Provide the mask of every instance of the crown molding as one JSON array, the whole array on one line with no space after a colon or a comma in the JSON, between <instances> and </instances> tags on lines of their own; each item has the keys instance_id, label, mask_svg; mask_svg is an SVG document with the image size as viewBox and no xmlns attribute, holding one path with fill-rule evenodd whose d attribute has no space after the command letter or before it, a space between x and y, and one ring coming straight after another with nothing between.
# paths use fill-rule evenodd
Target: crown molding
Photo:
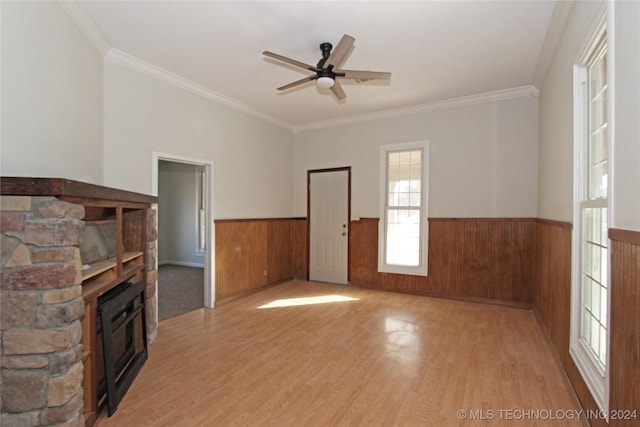
<instances>
[{"instance_id":1,"label":"crown molding","mask_svg":"<svg viewBox=\"0 0 640 427\"><path fill-rule=\"evenodd\" d=\"M113 47L98 25L85 8L80 1L58 0L61 6L95 47L105 60L125 66L137 71L198 95L242 112L290 131L294 129L290 123L286 122L264 113L238 101L168 71L162 68L149 63Z\"/></svg>"},{"instance_id":2,"label":"crown molding","mask_svg":"<svg viewBox=\"0 0 640 427\"><path fill-rule=\"evenodd\" d=\"M311 130L342 125L361 123L371 121L405 116L422 113L428 111L463 107L478 104L505 100L524 97L539 97L540 92L536 87L529 85L525 86L500 90L456 98L411 106L358 115L294 126L292 130L295 133L303 131Z\"/></svg>"},{"instance_id":3,"label":"crown molding","mask_svg":"<svg viewBox=\"0 0 640 427\"><path fill-rule=\"evenodd\" d=\"M528 96L539 97L539 90L534 86L525 86L473 95L394 109L315 122L299 125L295 125L274 117L236 100L171 72L163 68L149 63L118 49L114 48L95 21L86 10L81 1L63 0L58 0L59 3L90 41L103 56L104 60L124 66L187 91L295 133L303 131L390 118L406 116L433 110L452 108ZM568 14L570 7L561 10L561 15ZM563 26L567 16L560 20Z\"/></svg>"},{"instance_id":4,"label":"crown molding","mask_svg":"<svg viewBox=\"0 0 640 427\"><path fill-rule=\"evenodd\" d=\"M182 77L167 70L149 63L127 53L114 48L111 48L104 57L106 61L128 67L141 73L165 82L177 87L234 109L249 115L283 128L292 132L293 126L289 123L281 120L257 110L232 98L214 91L204 86Z\"/></svg>"},{"instance_id":5,"label":"crown molding","mask_svg":"<svg viewBox=\"0 0 640 427\"><path fill-rule=\"evenodd\" d=\"M111 44L105 35L81 3L77 1L58 0L59 4L72 19L102 56L106 55L111 48Z\"/></svg>"}]
</instances>

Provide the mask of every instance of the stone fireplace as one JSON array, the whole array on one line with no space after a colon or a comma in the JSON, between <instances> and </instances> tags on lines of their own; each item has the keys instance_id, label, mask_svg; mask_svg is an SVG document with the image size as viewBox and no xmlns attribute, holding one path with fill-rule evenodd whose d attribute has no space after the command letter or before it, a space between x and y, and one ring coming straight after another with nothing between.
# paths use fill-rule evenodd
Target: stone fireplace
<instances>
[{"instance_id":1,"label":"stone fireplace","mask_svg":"<svg viewBox=\"0 0 640 427\"><path fill-rule=\"evenodd\" d=\"M134 261L124 261L119 251L113 269L114 280L109 281L108 271L100 274L107 278L100 282L112 287L119 276L129 274L143 280L146 316L146 328L150 341L156 336L156 242L157 238L155 210L150 208L156 198L93 185L57 179L2 178L1 217L1 277L0 300L1 402L2 414L0 420L1 426L26 426L49 425L82 426L94 423L101 405L88 378L94 375L91 348L89 334L93 333L86 325L95 325L95 311L92 305L97 297L108 290L94 286L89 293L80 250L87 225L88 206L111 206L113 201L124 199L129 211L134 203L144 203L144 207L133 213L144 213L144 240ZM118 229L126 235L127 223L122 208L113 208L117 214ZM92 402L95 406L89 411L87 407ZM124 247L127 242L118 241Z\"/></svg>"}]
</instances>

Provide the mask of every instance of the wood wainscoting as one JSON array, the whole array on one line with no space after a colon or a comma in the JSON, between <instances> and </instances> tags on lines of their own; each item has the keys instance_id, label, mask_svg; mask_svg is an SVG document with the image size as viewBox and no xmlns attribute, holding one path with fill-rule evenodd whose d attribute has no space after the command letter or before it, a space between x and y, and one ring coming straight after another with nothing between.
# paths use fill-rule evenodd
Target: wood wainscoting
<instances>
[{"instance_id":1,"label":"wood wainscoting","mask_svg":"<svg viewBox=\"0 0 640 427\"><path fill-rule=\"evenodd\" d=\"M640 232L614 229L609 229L609 235L611 246L611 302L610 325L611 329L610 358L611 373L610 406L613 410L636 410L640 418L640 388L637 383L640 378ZM611 422L610 426L628 426L640 424L640 419L626 421L616 420Z\"/></svg>"},{"instance_id":2,"label":"wood wainscoting","mask_svg":"<svg viewBox=\"0 0 640 427\"><path fill-rule=\"evenodd\" d=\"M635 410L640 418L640 392L637 381L640 376L640 233L631 231L610 229L609 233L611 258L610 361L610 409L616 411ZM558 221L538 220L536 226L536 251L535 260L536 268L535 311L540 322L557 354L577 395L586 411L598 411L598 407L577 368L569 352L571 296L571 224ZM614 419L608 424L603 420L592 417L589 421L593 427L638 425L638 419L624 420Z\"/></svg>"},{"instance_id":3,"label":"wood wainscoting","mask_svg":"<svg viewBox=\"0 0 640 427\"><path fill-rule=\"evenodd\" d=\"M306 278L306 219L294 218L277 218L273 219L253 219L215 220L216 276L215 296L217 303L230 298L246 295L270 285L294 278Z\"/></svg>"},{"instance_id":4,"label":"wood wainscoting","mask_svg":"<svg viewBox=\"0 0 640 427\"><path fill-rule=\"evenodd\" d=\"M534 259L536 267L535 310L538 320L550 343L554 349L558 360L564 368L568 378L585 411L597 411L598 407L574 362L569 352L570 339L571 307L571 267L572 223L539 219L536 224L536 247ZM592 426L601 426L596 419L589 419Z\"/></svg>"},{"instance_id":5,"label":"wood wainscoting","mask_svg":"<svg viewBox=\"0 0 640 427\"><path fill-rule=\"evenodd\" d=\"M351 223L350 257L351 267L351 284L369 288L417 294L489 301L528 306L533 305L535 268L532 255L535 247L535 218L429 218L429 243L428 276L415 276L377 272L378 218L362 218Z\"/></svg>"}]
</instances>

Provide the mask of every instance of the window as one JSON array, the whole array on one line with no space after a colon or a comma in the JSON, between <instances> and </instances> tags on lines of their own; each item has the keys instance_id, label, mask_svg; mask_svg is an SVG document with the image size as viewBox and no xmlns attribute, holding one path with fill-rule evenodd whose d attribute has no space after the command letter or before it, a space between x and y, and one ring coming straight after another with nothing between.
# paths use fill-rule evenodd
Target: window
<instances>
[{"instance_id":1,"label":"window","mask_svg":"<svg viewBox=\"0 0 640 427\"><path fill-rule=\"evenodd\" d=\"M197 213L197 246L196 251L202 254L205 250L206 242L206 213L205 209L206 199L206 174L204 168L198 167L197 170L197 205L196 209Z\"/></svg>"},{"instance_id":2,"label":"window","mask_svg":"<svg viewBox=\"0 0 640 427\"><path fill-rule=\"evenodd\" d=\"M428 221L427 196L428 142L386 145L381 147L380 156L380 201L379 250L378 271L385 272L419 275L427 275L427 233Z\"/></svg>"},{"instance_id":3,"label":"window","mask_svg":"<svg viewBox=\"0 0 640 427\"><path fill-rule=\"evenodd\" d=\"M608 407L607 397L608 379L608 314L609 292L608 286L609 272L608 231L609 195L609 158L607 88L607 49L605 29L603 25L584 56L584 60L574 70L575 91L574 114L575 125L574 170L575 187L574 192L573 265L571 341L570 352L600 408L606 411Z\"/></svg>"}]
</instances>

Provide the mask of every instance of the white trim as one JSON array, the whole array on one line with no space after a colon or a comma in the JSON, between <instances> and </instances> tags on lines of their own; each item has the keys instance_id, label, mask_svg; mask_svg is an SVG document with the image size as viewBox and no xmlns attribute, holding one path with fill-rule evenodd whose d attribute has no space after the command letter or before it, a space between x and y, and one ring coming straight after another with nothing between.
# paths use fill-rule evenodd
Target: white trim
<instances>
[{"instance_id":1,"label":"white trim","mask_svg":"<svg viewBox=\"0 0 640 427\"><path fill-rule=\"evenodd\" d=\"M609 229L615 227L615 208L616 204L614 198L615 190L614 174L615 168L615 147L616 143L615 130L615 87L616 83L615 76L615 18L614 11L615 9L613 1L607 1L607 6L604 12L606 16L607 46L607 103L608 143L608 189L607 194L608 204L607 208L608 224ZM610 330L611 320L608 320L607 330L606 349L607 368L606 372L604 396L607 410L609 409L611 378L611 334ZM612 308L611 271L611 239L608 242L608 274L607 281L609 287L607 293L608 297L607 306L608 319L611 319Z\"/></svg>"},{"instance_id":2,"label":"white trim","mask_svg":"<svg viewBox=\"0 0 640 427\"><path fill-rule=\"evenodd\" d=\"M607 98L608 141L608 157L609 169L608 196L609 204L608 209L609 227L614 228L618 226L614 221L616 204L614 198L615 193L613 190L615 186L614 178L615 162L615 147L616 143L615 130L615 96L616 92L615 87L616 83L615 76L615 43L614 39L615 31L615 9L613 1L609 1L605 12L607 16L606 24L607 28L607 74L608 78L607 83L608 87L607 92ZM609 354L609 348L607 348L607 354Z\"/></svg>"},{"instance_id":3,"label":"white trim","mask_svg":"<svg viewBox=\"0 0 640 427\"><path fill-rule=\"evenodd\" d=\"M166 261L158 262L158 266L167 265L175 265L188 267L203 268L206 266L202 263L186 262L182 261L170 260L164 260Z\"/></svg>"},{"instance_id":4,"label":"white trim","mask_svg":"<svg viewBox=\"0 0 640 427\"><path fill-rule=\"evenodd\" d=\"M595 15L596 17L591 24L587 32L588 36L578 53L574 61L577 64L583 65L595 48L595 43L602 35L606 28L607 20L607 6L606 2L603 2Z\"/></svg>"},{"instance_id":5,"label":"white trim","mask_svg":"<svg viewBox=\"0 0 640 427\"><path fill-rule=\"evenodd\" d=\"M215 304L215 230L213 214L213 201L214 173L213 162L209 160L153 151L152 154L152 194L158 196L158 161L164 160L203 166L205 171L207 186L205 197L206 201L206 244L204 260L204 305L209 308L213 308Z\"/></svg>"},{"instance_id":6,"label":"white trim","mask_svg":"<svg viewBox=\"0 0 640 427\"><path fill-rule=\"evenodd\" d=\"M414 114L432 110L452 108L528 96L539 97L539 91L536 87L531 85L504 89L456 98L370 113L350 116L298 125L294 125L206 87L169 71L161 67L154 65L123 51L113 47L98 25L80 2L76 1L58 0L61 5L91 42L107 61L127 67L190 92L285 129L295 133L308 130L365 122Z\"/></svg>"},{"instance_id":7,"label":"white trim","mask_svg":"<svg viewBox=\"0 0 640 427\"><path fill-rule=\"evenodd\" d=\"M107 61L127 67L190 92L280 127L295 133L303 131L404 116L433 110L459 107L488 102L494 102L509 99L528 96L539 97L539 90L533 85L504 89L439 101L432 102L394 109L315 122L299 125L295 125L267 114L239 101L208 88L169 71L161 67L151 64L112 46L98 25L80 2L72 1L58 0L64 9Z\"/></svg>"},{"instance_id":8,"label":"white trim","mask_svg":"<svg viewBox=\"0 0 640 427\"><path fill-rule=\"evenodd\" d=\"M293 127L290 123L283 121L238 101L178 75L158 66L151 64L125 52L113 47L99 26L84 7L81 2L73 1L58 0L62 7L101 54L105 60L128 67L144 74L221 104L280 127L292 131Z\"/></svg>"},{"instance_id":9,"label":"white trim","mask_svg":"<svg viewBox=\"0 0 640 427\"><path fill-rule=\"evenodd\" d=\"M405 107L358 115L351 116L299 125L293 126L293 133L316 129L358 123L422 113L428 111L462 107L478 104L505 100L524 97L538 97L540 92L536 87L530 85L519 87L499 90L439 101L437 101Z\"/></svg>"},{"instance_id":10,"label":"white trim","mask_svg":"<svg viewBox=\"0 0 640 427\"><path fill-rule=\"evenodd\" d=\"M65 11L73 20L79 28L85 35L98 51L103 57L112 47L109 41L95 21L87 11L80 1L67 1L59 0L58 2Z\"/></svg>"},{"instance_id":11,"label":"white trim","mask_svg":"<svg viewBox=\"0 0 640 427\"><path fill-rule=\"evenodd\" d=\"M141 73L192 93L234 109L264 121L286 129L291 131L293 128L290 123L283 121L227 96L171 72L165 69L142 60L125 52L115 48L111 48L104 57L104 59L113 63L128 67Z\"/></svg>"},{"instance_id":12,"label":"white trim","mask_svg":"<svg viewBox=\"0 0 640 427\"><path fill-rule=\"evenodd\" d=\"M428 178L429 172L429 140L411 142L390 144L381 145L379 157L380 176L379 181L379 211L378 234L378 271L381 272L412 275L428 276L428 259L429 213L428 196L429 182ZM391 151L410 150L417 150L422 149L422 180L421 184L422 196L422 212L420 232L420 264L416 267L393 265L387 264L385 257L386 236L385 235L386 227L387 171L387 153Z\"/></svg>"}]
</instances>

